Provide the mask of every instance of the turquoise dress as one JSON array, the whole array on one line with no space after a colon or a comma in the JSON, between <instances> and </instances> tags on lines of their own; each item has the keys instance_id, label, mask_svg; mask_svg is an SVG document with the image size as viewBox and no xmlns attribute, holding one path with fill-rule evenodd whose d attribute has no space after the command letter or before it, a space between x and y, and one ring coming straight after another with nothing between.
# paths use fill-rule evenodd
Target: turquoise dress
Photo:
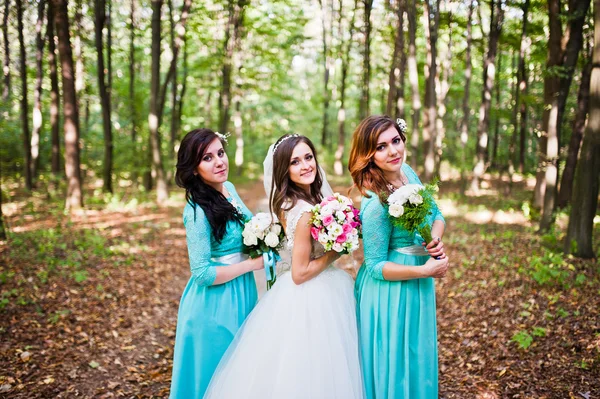
<instances>
[{"instance_id":1,"label":"turquoise dress","mask_svg":"<svg viewBox=\"0 0 600 399\"><path fill-rule=\"evenodd\" d=\"M201 399L219 362L238 330L257 302L257 291L253 273L247 273L223 284L212 285L216 277L216 266L238 263L241 259L243 226L233 221L228 222L226 232L220 244L213 237L210 225L202 209L197 205L194 218L194 208L189 203L184 207L183 216L191 271L192 275L183 293L179 308L175 344L170 399ZM232 196L227 199L240 209L246 217L251 218L252 214L242 201L231 183L226 182L225 186Z\"/></svg>"},{"instance_id":2,"label":"turquoise dress","mask_svg":"<svg viewBox=\"0 0 600 399\"><path fill-rule=\"evenodd\" d=\"M359 331L359 339L366 395L367 399L433 399L438 397L438 367L435 289L433 277L403 281L386 281L381 270L387 261L403 265L422 266L429 258L419 246L424 240L417 234L412 234L391 224L386 208L382 205L378 196L369 191L371 198L363 197L361 205L361 217L363 225L364 262L359 271L356 280L357 316ZM401 168L411 183L420 183L419 178L406 163ZM444 220L437 206L428 217L428 223L432 224L434 220Z\"/></svg>"}]
</instances>

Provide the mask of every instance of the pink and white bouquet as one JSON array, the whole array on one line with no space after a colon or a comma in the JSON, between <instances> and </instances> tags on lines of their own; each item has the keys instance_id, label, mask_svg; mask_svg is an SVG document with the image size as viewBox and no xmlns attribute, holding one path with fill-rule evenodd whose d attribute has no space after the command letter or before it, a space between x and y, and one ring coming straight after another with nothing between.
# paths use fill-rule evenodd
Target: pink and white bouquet
<instances>
[{"instance_id":1,"label":"pink and white bouquet","mask_svg":"<svg viewBox=\"0 0 600 399\"><path fill-rule=\"evenodd\" d=\"M386 199L389 206L388 211L392 224L402 228L412 233L417 231L427 243L432 242L431 231L431 226L426 224L426 218L432 212L434 205L434 194L437 190L437 184L433 183L426 186L418 184L408 184L397 189Z\"/></svg>"},{"instance_id":2,"label":"pink and white bouquet","mask_svg":"<svg viewBox=\"0 0 600 399\"><path fill-rule=\"evenodd\" d=\"M354 207L352 201L348 198L336 193L324 199L321 203L314 206L311 211L312 215L310 220L312 237L323 245L326 251L334 250L339 253L349 253L355 250L359 247L359 239L361 235L361 223L358 209Z\"/></svg>"},{"instance_id":3,"label":"pink and white bouquet","mask_svg":"<svg viewBox=\"0 0 600 399\"><path fill-rule=\"evenodd\" d=\"M263 257L267 282L267 289L270 289L276 280L276 273L275 266L278 259L279 261L279 251L285 234L278 218L274 215L267 213L258 213L245 223L244 229L242 233L244 248L243 252L254 258L261 256Z\"/></svg>"}]
</instances>

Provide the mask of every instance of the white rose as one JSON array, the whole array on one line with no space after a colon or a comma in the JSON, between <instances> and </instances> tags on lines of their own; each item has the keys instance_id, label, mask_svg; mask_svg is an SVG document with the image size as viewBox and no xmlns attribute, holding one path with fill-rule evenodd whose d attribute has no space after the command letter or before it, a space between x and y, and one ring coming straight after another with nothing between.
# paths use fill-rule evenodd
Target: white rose
<instances>
[{"instance_id":1,"label":"white rose","mask_svg":"<svg viewBox=\"0 0 600 399\"><path fill-rule=\"evenodd\" d=\"M342 207L342 205L336 200L337 201L332 201L332 202L328 204L333 211L337 211L341 209Z\"/></svg>"},{"instance_id":2,"label":"white rose","mask_svg":"<svg viewBox=\"0 0 600 399\"><path fill-rule=\"evenodd\" d=\"M419 205L423 203L423 199L421 195L416 193L414 194L412 194L409 198L409 202L414 205Z\"/></svg>"},{"instance_id":3,"label":"white rose","mask_svg":"<svg viewBox=\"0 0 600 399\"><path fill-rule=\"evenodd\" d=\"M344 249L342 244L336 242L336 243L333 244L332 249L337 252L342 252L343 250Z\"/></svg>"},{"instance_id":4,"label":"white rose","mask_svg":"<svg viewBox=\"0 0 600 399\"><path fill-rule=\"evenodd\" d=\"M275 248L278 244L279 246L279 239L277 235L272 232L271 232L267 234L264 240L265 244L270 247L273 248Z\"/></svg>"},{"instance_id":5,"label":"white rose","mask_svg":"<svg viewBox=\"0 0 600 399\"><path fill-rule=\"evenodd\" d=\"M394 217L398 217L402 216L404 212L404 208L402 205L395 203L391 205L390 204L389 211L390 215Z\"/></svg>"},{"instance_id":6,"label":"white rose","mask_svg":"<svg viewBox=\"0 0 600 399\"><path fill-rule=\"evenodd\" d=\"M335 238L336 237L343 233L343 229L341 225L337 223L332 223L328 228L331 237L332 234Z\"/></svg>"},{"instance_id":7,"label":"white rose","mask_svg":"<svg viewBox=\"0 0 600 399\"><path fill-rule=\"evenodd\" d=\"M279 236L282 230L282 228L280 224L273 224L270 229L271 233L276 234L274 235Z\"/></svg>"},{"instance_id":8,"label":"white rose","mask_svg":"<svg viewBox=\"0 0 600 399\"><path fill-rule=\"evenodd\" d=\"M318 236L318 240L321 244L325 245L329 240L330 239L328 234L323 231L321 231Z\"/></svg>"},{"instance_id":9,"label":"white rose","mask_svg":"<svg viewBox=\"0 0 600 399\"><path fill-rule=\"evenodd\" d=\"M344 212L340 210L339 210L337 211L336 211L335 215L338 222L344 222L346 220L346 216Z\"/></svg>"},{"instance_id":10,"label":"white rose","mask_svg":"<svg viewBox=\"0 0 600 399\"><path fill-rule=\"evenodd\" d=\"M253 246L258 244L258 240L256 236L256 235L250 233L250 234L245 235L243 241L244 245L249 246Z\"/></svg>"},{"instance_id":11,"label":"white rose","mask_svg":"<svg viewBox=\"0 0 600 399\"><path fill-rule=\"evenodd\" d=\"M330 215L334 212L330 204L328 204L324 206L321 208L320 216L321 214L321 219L326 216L329 215Z\"/></svg>"}]
</instances>

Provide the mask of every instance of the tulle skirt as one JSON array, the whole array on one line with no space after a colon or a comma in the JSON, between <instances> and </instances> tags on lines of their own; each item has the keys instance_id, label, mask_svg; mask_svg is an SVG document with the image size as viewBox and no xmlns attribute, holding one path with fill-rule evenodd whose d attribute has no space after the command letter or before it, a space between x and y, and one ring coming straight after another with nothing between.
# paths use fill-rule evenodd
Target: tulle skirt
<instances>
[{"instance_id":1,"label":"tulle skirt","mask_svg":"<svg viewBox=\"0 0 600 399\"><path fill-rule=\"evenodd\" d=\"M235 398L336 399L364 399L364 392L360 365L353 280L345 271L330 267L315 278L298 286L292 281L290 271L281 275L272 289L265 294L243 325L217 367L204 398L224 399Z\"/></svg>"}]
</instances>

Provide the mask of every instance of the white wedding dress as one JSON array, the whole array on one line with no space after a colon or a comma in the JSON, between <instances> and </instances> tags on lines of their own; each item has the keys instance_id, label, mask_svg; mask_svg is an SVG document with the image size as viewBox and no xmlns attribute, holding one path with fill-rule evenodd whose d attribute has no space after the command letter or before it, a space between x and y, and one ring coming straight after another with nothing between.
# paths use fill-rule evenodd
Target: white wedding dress
<instances>
[{"instance_id":1,"label":"white wedding dress","mask_svg":"<svg viewBox=\"0 0 600 399\"><path fill-rule=\"evenodd\" d=\"M237 399L246 398L267 399L271 398L292 399L364 399L364 392L359 357L354 290L354 281L346 272L331 266L316 277L300 285L294 283L289 270L278 276L273 288L264 295L241 328L219 364L204 397L216 399ZM288 238L283 250L290 256L297 223L303 213L310 210L310 204L301 201L285 215ZM313 240L311 258L316 258L324 254L324 250L321 244Z\"/></svg>"}]
</instances>

